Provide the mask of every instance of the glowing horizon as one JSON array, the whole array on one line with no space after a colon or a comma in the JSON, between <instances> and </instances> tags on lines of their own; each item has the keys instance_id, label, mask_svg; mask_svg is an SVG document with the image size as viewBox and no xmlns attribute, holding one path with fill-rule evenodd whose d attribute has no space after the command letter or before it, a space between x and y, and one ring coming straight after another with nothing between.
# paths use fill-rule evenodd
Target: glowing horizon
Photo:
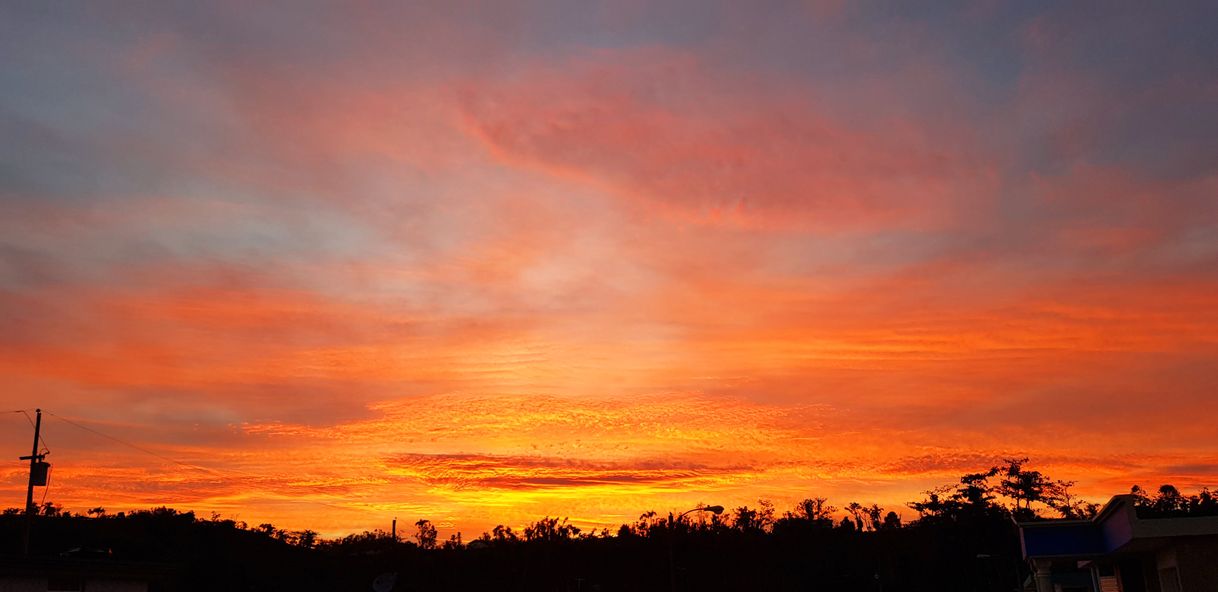
<instances>
[{"instance_id":1,"label":"glowing horizon","mask_svg":"<svg viewBox=\"0 0 1218 592\"><path fill-rule=\"evenodd\" d=\"M101 505L112 511L163 505L333 535L424 519L471 537L501 522L515 526L549 515L606 527L637 519L639 512L773 500L780 510L807 496L882 504L912 516L901 504L962 474L1020 455L1090 500L1166 482L1190 490L1218 484L1218 330L1218 45L1206 27L1216 9L1158 10L965 2L919 12L836 1L729 6L470 2L443 6L167 6L145 9L32 6L0 8L0 89L0 411L40 407L200 470L142 453L46 417L53 501L77 512ZM28 455L29 426L19 413L1 414L0 449ZM0 508L22 505L26 469L15 461L0 467Z\"/></svg>"}]
</instances>

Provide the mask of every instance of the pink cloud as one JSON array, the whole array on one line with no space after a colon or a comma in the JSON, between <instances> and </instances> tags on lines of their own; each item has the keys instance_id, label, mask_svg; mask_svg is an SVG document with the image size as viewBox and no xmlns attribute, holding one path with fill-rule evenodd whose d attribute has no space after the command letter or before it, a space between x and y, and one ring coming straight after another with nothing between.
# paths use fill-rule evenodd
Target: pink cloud
<instances>
[{"instance_id":1,"label":"pink cloud","mask_svg":"<svg viewBox=\"0 0 1218 592\"><path fill-rule=\"evenodd\" d=\"M712 71L691 57L654 51L596 56L564 64L562 68L534 68L505 81L485 80L464 86L461 93L468 128L505 162L538 167L554 174L576 176L604 186L646 209L684 222L829 231L865 228L927 228L946 223L957 200L992 183L984 164L972 161L955 130L925 128L912 121L883 117L865 124L847 124L806 96L780 90L761 79Z\"/></svg>"}]
</instances>

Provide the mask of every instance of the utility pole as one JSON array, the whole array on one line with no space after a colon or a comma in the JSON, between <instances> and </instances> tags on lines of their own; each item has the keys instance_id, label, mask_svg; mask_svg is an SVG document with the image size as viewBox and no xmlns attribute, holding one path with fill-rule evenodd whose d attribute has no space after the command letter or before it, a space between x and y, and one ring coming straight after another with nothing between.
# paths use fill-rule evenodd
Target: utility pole
<instances>
[{"instance_id":1,"label":"utility pole","mask_svg":"<svg viewBox=\"0 0 1218 592\"><path fill-rule=\"evenodd\" d=\"M36 481L45 486L46 481L46 469L42 466L45 455L39 453L41 417L41 408L36 410L36 417L33 442L31 455L19 457L19 460L30 460L30 469L27 487L26 510L26 518L23 533L23 541L22 548L23 556L28 556L29 552L30 531L36 508L33 501L33 491Z\"/></svg>"},{"instance_id":2,"label":"utility pole","mask_svg":"<svg viewBox=\"0 0 1218 592\"><path fill-rule=\"evenodd\" d=\"M392 521L392 525L391 530L392 534L392 538L394 542L397 542L396 528L396 524L397 520L395 516Z\"/></svg>"}]
</instances>

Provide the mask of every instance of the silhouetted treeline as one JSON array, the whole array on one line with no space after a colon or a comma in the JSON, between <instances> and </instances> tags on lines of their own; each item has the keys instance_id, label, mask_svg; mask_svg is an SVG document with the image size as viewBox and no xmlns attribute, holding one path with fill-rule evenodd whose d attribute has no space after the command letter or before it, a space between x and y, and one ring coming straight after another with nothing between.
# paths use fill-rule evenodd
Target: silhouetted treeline
<instances>
[{"instance_id":1,"label":"silhouetted treeline","mask_svg":"<svg viewBox=\"0 0 1218 592\"><path fill-rule=\"evenodd\" d=\"M1168 483L1159 487L1155 495L1151 495L1137 485L1132 488L1131 493L1137 497L1136 511L1140 518L1196 516L1218 516L1218 494L1205 489L1195 495L1184 495L1175 487Z\"/></svg>"},{"instance_id":2,"label":"silhouetted treeline","mask_svg":"<svg viewBox=\"0 0 1218 592\"><path fill-rule=\"evenodd\" d=\"M923 498L893 510L855 502L837 508L823 498L811 497L780 513L767 501L728 510L716 507L682 516L649 512L614 530L586 531L560 518L545 517L518 530L501 525L470 540L458 533L442 541L431 521L419 519L412 534L397 540L382 530L321 541L313 531L286 531L267 524L253 526L214 515L207 519L165 508L114 515L96 507L85 515L71 515L48 503L42 509L33 538L35 554L109 557L172 564L174 576L155 587L170 590L368 590L378 574L397 573L396 590L550 590L554 591L633 590L1012 590L1028 576L1020 557L1016 520L1092 517L1099 508L1070 496L1070 484L1026 468L1026 459L1009 459L1005 464L962 476L958 482L924 493ZM1152 495L1135 486L1139 510L1147 516L1218 515L1218 498L1207 489L1189 496L1166 484ZM0 518L5 553L16 553L23 516L11 509ZM904 520L902 510L917 513Z\"/></svg>"}]
</instances>

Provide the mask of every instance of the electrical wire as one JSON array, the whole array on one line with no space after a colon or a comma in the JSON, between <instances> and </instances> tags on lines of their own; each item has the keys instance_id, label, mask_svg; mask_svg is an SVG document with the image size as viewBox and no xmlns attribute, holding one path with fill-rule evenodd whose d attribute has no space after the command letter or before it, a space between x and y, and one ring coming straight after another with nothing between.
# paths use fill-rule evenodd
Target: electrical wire
<instances>
[{"instance_id":1,"label":"electrical wire","mask_svg":"<svg viewBox=\"0 0 1218 592\"><path fill-rule=\"evenodd\" d=\"M51 483L51 474L53 469L53 465L47 467L47 477L40 505L41 506L45 507L47 495L49 491Z\"/></svg>"},{"instance_id":2,"label":"electrical wire","mask_svg":"<svg viewBox=\"0 0 1218 592\"><path fill-rule=\"evenodd\" d=\"M45 442L45 438L39 433L39 443L41 447L39 454L50 454L49 445ZM20 413L24 415L31 427L36 429L36 425L34 421L30 416L28 410L23 409L11 411L13 413Z\"/></svg>"},{"instance_id":3,"label":"electrical wire","mask_svg":"<svg viewBox=\"0 0 1218 592\"><path fill-rule=\"evenodd\" d=\"M184 462L158 453L124 440L104 433L71 420L47 410L44 410L44 412L68 424L78 428L152 456L168 462L189 468L210 472L215 474L224 475L225 472L207 467Z\"/></svg>"},{"instance_id":4,"label":"electrical wire","mask_svg":"<svg viewBox=\"0 0 1218 592\"><path fill-rule=\"evenodd\" d=\"M252 478L262 478L259 475L231 468L223 471L208 467L184 462L158 453L148 449L81 424L43 408L43 412L79 429L83 430L170 463L193 469L208 472L223 477L235 475ZM311 504L315 504L335 509L349 511L353 509L349 506L339 505L315 499L310 500L283 500ZM322 493L317 495L337 501L344 502L350 501L340 496ZM33 421L26 410L17 410L13 413L23 413L33 426ZM50 473L48 469L48 483L43 495L44 504L50 481ZM46 448L45 440L39 436L44 448Z\"/></svg>"},{"instance_id":5,"label":"electrical wire","mask_svg":"<svg viewBox=\"0 0 1218 592\"><path fill-rule=\"evenodd\" d=\"M235 469L220 470L204 466L183 462L148 449L81 424L43 408L43 412L79 429L83 430L170 463L193 469L208 472L223 477L230 477L234 475L257 479L263 476ZM341 506L314 499L312 500L299 500L305 503L311 503L342 510L351 510L350 506ZM320 494L321 496L340 501L349 501L345 498L330 494Z\"/></svg>"}]
</instances>

